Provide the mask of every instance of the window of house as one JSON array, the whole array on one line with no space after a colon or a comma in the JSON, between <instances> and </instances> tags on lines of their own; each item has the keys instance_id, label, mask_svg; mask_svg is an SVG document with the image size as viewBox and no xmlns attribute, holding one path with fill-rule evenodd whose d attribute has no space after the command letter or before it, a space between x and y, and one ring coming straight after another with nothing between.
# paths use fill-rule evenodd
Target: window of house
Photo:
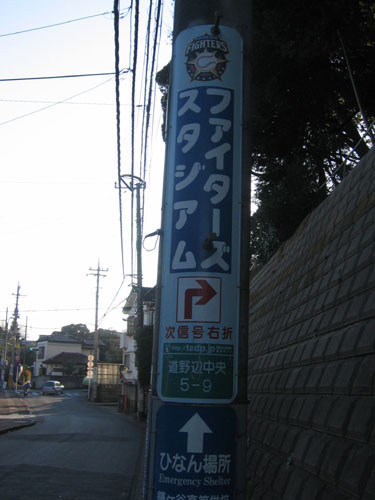
<instances>
[{"instance_id":1,"label":"window of house","mask_svg":"<svg viewBox=\"0 0 375 500\"><path fill-rule=\"evenodd\" d=\"M39 347L38 354L38 359L44 359L45 355L45 346L41 347Z\"/></svg>"},{"instance_id":2,"label":"window of house","mask_svg":"<svg viewBox=\"0 0 375 500\"><path fill-rule=\"evenodd\" d=\"M129 316L127 320L127 331L128 335L134 335L135 331L135 317L133 316Z\"/></svg>"},{"instance_id":3,"label":"window of house","mask_svg":"<svg viewBox=\"0 0 375 500\"><path fill-rule=\"evenodd\" d=\"M124 357L124 365L130 372L130 355L128 354L127 353Z\"/></svg>"}]
</instances>

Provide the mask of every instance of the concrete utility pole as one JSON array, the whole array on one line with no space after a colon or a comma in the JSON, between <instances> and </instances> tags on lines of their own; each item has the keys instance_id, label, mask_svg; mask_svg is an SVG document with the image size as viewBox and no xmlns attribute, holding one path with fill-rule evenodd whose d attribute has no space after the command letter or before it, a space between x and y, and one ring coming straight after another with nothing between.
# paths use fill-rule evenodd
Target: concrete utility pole
<instances>
[{"instance_id":1,"label":"concrete utility pole","mask_svg":"<svg viewBox=\"0 0 375 500\"><path fill-rule=\"evenodd\" d=\"M142 265L142 227L140 199L140 191L144 186L144 182L143 184L139 182L136 186L137 214L137 241L136 245L137 251L137 324L138 328L142 328L144 323L143 304L143 296Z\"/></svg>"},{"instance_id":2,"label":"concrete utility pole","mask_svg":"<svg viewBox=\"0 0 375 500\"><path fill-rule=\"evenodd\" d=\"M1 374L0 387L0 391L4 390L5 375L6 367L7 354L8 338L8 307L6 310L6 317L5 328L3 344L3 349L1 363Z\"/></svg>"},{"instance_id":3,"label":"concrete utility pole","mask_svg":"<svg viewBox=\"0 0 375 500\"><path fill-rule=\"evenodd\" d=\"M143 327L144 318L143 311L143 296L142 289L143 285L142 280L142 219L140 197L141 189L145 188L146 184L140 177L129 174L121 175L121 181L124 186L132 192L136 191L136 225L137 235L136 242L137 264L137 327ZM134 180L137 180L136 184L134 184ZM130 179L130 182L127 180Z\"/></svg>"},{"instance_id":4,"label":"concrete utility pole","mask_svg":"<svg viewBox=\"0 0 375 500\"><path fill-rule=\"evenodd\" d=\"M250 60L250 2L246 0L189 0L175 0L173 55L169 91L165 177L157 293L157 302L152 380L152 395L150 399L144 493L145 499L199 497L244 500L246 496L247 343L248 337L250 184L249 179L250 137L249 126Z\"/></svg>"},{"instance_id":5,"label":"concrete utility pole","mask_svg":"<svg viewBox=\"0 0 375 500\"><path fill-rule=\"evenodd\" d=\"M19 337L18 327L19 309L18 309L20 293L20 285L18 282L16 297L16 302L11 325L10 330L11 337L12 341L12 349L10 362L9 377L9 388L12 388L13 384L13 374L15 362L19 363L19 359L15 360L15 356L19 356L16 353L16 347L17 341Z\"/></svg>"},{"instance_id":6,"label":"concrete utility pole","mask_svg":"<svg viewBox=\"0 0 375 500\"><path fill-rule=\"evenodd\" d=\"M91 399L96 399L97 383L98 359L98 321L99 299L99 285L101 277L106 277L106 274L109 270L100 268L100 260L98 260L98 265L96 269L90 268L88 270L93 271L87 275L92 275L96 276L96 289L95 312L95 320L94 343L94 357L93 378L93 382L90 387L92 392Z\"/></svg>"}]
</instances>

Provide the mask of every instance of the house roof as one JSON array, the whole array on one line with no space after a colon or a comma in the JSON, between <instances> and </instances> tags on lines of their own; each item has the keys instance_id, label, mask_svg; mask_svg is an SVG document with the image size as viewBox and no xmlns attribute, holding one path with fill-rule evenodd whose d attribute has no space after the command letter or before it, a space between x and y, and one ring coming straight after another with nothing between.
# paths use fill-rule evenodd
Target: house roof
<instances>
[{"instance_id":1,"label":"house roof","mask_svg":"<svg viewBox=\"0 0 375 500\"><path fill-rule=\"evenodd\" d=\"M39 341L44 341L60 343L62 343L81 344L81 341L78 340L71 337L66 336L62 335L50 334L52 335L41 335L38 340Z\"/></svg>"},{"instance_id":2,"label":"house roof","mask_svg":"<svg viewBox=\"0 0 375 500\"><path fill-rule=\"evenodd\" d=\"M91 339L84 339L81 343L83 348L94 348L94 340L93 338ZM99 338L98 341L98 346L103 346L104 344Z\"/></svg>"},{"instance_id":3,"label":"house roof","mask_svg":"<svg viewBox=\"0 0 375 500\"><path fill-rule=\"evenodd\" d=\"M138 286L133 285L131 291L126 300L125 304L123 308L123 313L128 314L132 308L136 306L137 302ZM142 299L144 302L155 303L155 295L156 287L142 287Z\"/></svg>"},{"instance_id":4,"label":"house roof","mask_svg":"<svg viewBox=\"0 0 375 500\"><path fill-rule=\"evenodd\" d=\"M58 364L70 363L86 365L89 358L85 355L80 353L62 352L55 356L44 361L43 360L43 364L53 364L60 363Z\"/></svg>"},{"instance_id":5,"label":"house roof","mask_svg":"<svg viewBox=\"0 0 375 500\"><path fill-rule=\"evenodd\" d=\"M85 348L94 348L94 337L90 338L84 339L82 341L71 337L60 334L54 333L50 335L43 335L39 336L38 342L45 341L52 343L66 343L80 345ZM102 341L98 340L98 345L100 346L104 345Z\"/></svg>"}]
</instances>

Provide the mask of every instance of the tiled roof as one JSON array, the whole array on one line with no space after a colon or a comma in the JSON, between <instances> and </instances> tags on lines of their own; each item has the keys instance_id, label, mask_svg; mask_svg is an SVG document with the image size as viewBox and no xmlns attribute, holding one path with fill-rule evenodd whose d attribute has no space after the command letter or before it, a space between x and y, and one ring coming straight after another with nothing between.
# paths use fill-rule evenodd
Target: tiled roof
<instances>
[{"instance_id":1,"label":"tiled roof","mask_svg":"<svg viewBox=\"0 0 375 500\"><path fill-rule=\"evenodd\" d=\"M49 335L41 335L38 340L39 343L43 341L51 343L65 343L82 345L84 347L94 347L94 335L88 338L81 340L76 339L68 336L55 334ZM98 345L100 346L104 345L102 341L99 340Z\"/></svg>"},{"instance_id":2,"label":"tiled roof","mask_svg":"<svg viewBox=\"0 0 375 500\"><path fill-rule=\"evenodd\" d=\"M78 340L73 338L62 335L44 335L39 337L38 341L45 341L57 343L66 343L77 344L81 344L81 341Z\"/></svg>"},{"instance_id":3,"label":"tiled roof","mask_svg":"<svg viewBox=\"0 0 375 500\"><path fill-rule=\"evenodd\" d=\"M86 364L88 360L87 356L81 353L62 352L55 356L44 361L43 363L46 364L54 364L58 363L61 364L68 363L81 364L85 365Z\"/></svg>"}]
</instances>

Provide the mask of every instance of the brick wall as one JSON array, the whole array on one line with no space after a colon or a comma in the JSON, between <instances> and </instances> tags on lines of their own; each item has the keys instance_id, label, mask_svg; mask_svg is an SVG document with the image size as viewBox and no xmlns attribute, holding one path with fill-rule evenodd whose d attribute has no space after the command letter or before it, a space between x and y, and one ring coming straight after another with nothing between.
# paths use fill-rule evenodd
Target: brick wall
<instances>
[{"instance_id":1,"label":"brick wall","mask_svg":"<svg viewBox=\"0 0 375 500\"><path fill-rule=\"evenodd\" d=\"M267 265L251 278L250 291L249 368L248 391L249 402L248 425L248 499L323 500L356 499L375 500L375 227L375 152L374 148L322 204L304 220L293 237L287 241Z\"/></svg>"}]
</instances>

